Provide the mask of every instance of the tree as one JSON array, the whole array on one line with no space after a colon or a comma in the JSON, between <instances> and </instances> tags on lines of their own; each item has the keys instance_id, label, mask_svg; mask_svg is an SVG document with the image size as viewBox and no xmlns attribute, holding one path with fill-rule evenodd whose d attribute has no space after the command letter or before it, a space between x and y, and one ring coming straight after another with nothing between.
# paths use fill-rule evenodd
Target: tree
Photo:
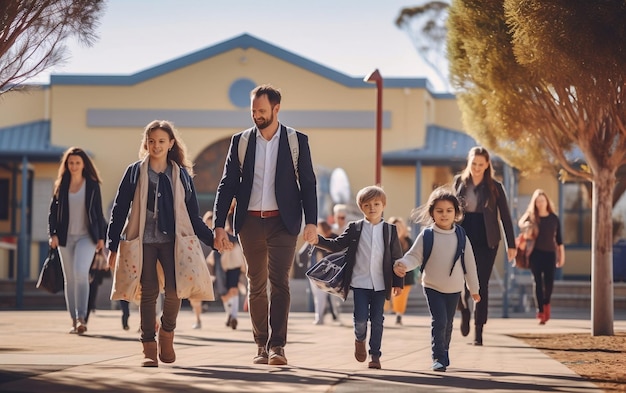
<instances>
[{"instance_id":1,"label":"tree","mask_svg":"<svg viewBox=\"0 0 626 393\"><path fill-rule=\"evenodd\" d=\"M67 39L73 37L82 43L91 46L96 39L95 31L99 17L104 8L104 0L0 0L0 55L0 94L14 88L28 79L53 66L64 62L66 49L62 43Z\"/></svg>"},{"instance_id":2,"label":"tree","mask_svg":"<svg viewBox=\"0 0 626 393\"><path fill-rule=\"evenodd\" d=\"M449 7L448 2L436 1L432 1L420 6L402 8L395 22L396 26L403 30L407 33L418 53L429 67L434 70L447 91L451 90L448 75L448 63L445 51L447 32L446 24L448 16L447 8Z\"/></svg>"},{"instance_id":3,"label":"tree","mask_svg":"<svg viewBox=\"0 0 626 393\"><path fill-rule=\"evenodd\" d=\"M569 173L592 182L592 335L613 335L612 224L612 205L617 169L626 164L626 24L626 2L610 0L505 0L500 2L487 0L455 0L450 7L448 47L452 84L459 89L458 98L466 128L479 140L516 166L526 168L537 162L554 159ZM585 157L586 166L573 165L566 154L577 146Z\"/></svg>"}]
</instances>

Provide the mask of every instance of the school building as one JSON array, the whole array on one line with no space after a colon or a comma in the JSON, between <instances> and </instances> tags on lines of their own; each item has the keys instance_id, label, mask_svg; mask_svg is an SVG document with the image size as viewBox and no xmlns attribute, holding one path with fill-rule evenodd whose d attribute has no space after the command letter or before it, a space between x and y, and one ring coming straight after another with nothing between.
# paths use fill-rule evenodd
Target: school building
<instances>
[{"instance_id":1,"label":"school building","mask_svg":"<svg viewBox=\"0 0 626 393\"><path fill-rule=\"evenodd\" d=\"M62 152L70 146L79 146L89 152L103 179L102 189L106 217L125 167L137 159L143 127L153 119L166 119L174 122L188 148L189 155L195 164L195 181L202 211L211 209L231 135L252 125L249 110L249 91L258 84L269 83L281 89L283 96L279 120L308 134L318 178L320 214L322 218L332 215L333 203L352 202L358 189L375 183L376 163L376 111L377 85L363 81L363 77L348 76L247 34L223 42L131 75L52 75L48 85L27 86L24 91L13 91L0 95L0 280L36 279L47 250L47 218L50 199ZM465 167L467 151L477 143L465 133L454 95L434 93L428 80L420 78L388 78L384 77L382 93L382 160L381 183L389 197L385 215L408 218L412 209L425 201L433 187L451 182L453 176ZM591 216L588 188L582 183L559 183L554 173L549 173L533 178L522 178L497 157L492 157L497 175L504 183L512 203L514 222L521 213L535 188L544 188L558 206L566 243L567 262L563 270L564 277L589 279ZM504 275L504 256L496 264L500 274Z\"/></svg>"}]
</instances>

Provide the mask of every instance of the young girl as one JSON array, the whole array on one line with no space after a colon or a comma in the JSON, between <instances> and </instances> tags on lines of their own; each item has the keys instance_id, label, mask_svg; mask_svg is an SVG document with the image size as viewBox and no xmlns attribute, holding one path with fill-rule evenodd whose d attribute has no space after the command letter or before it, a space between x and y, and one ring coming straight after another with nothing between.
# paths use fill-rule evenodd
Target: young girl
<instances>
[{"instance_id":1,"label":"young girl","mask_svg":"<svg viewBox=\"0 0 626 393\"><path fill-rule=\"evenodd\" d=\"M386 202L386 195L383 189L377 186L368 186L358 192L356 198L357 203L364 216L361 220L350 223L341 235L332 240L319 235L316 244L320 248L335 252L347 249L346 268L343 285L345 293L352 288L354 300L355 359L362 363L367 359L366 340L368 320L370 321L371 329L369 344L371 359L368 368L380 369L381 346L383 329L385 299L389 300L392 293L395 297L400 293L404 280L393 272L393 261L402 257L401 246L395 226L384 222L382 217Z\"/></svg>"},{"instance_id":2,"label":"young girl","mask_svg":"<svg viewBox=\"0 0 626 393\"><path fill-rule=\"evenodd\" d=\"M462 214L459 202L452 190L441 187L432 192L427 203L414 211L413 216L418 223L430 223L434 221L432 227L433 237L432 250L422 273L422 284L431 316L432 371L445 371L450 362L448 353L451 339L453 320L459 299L465 283L475 303L480 301L479 286L475 260L470 241L466 239L464 253L464 257L454 260L458 244L458 240L455 225L461 219ZM399 276L404 277L405 273L424 264L424 231L422 231L409 251L403 258L397 260L394 265L394 272Z\"/></svg>"},{"instance_id":3,"label":"young girl","mask_svg":"<svg viewBox=\"0 0 626 393\"><path fill-rule=\"evenodd\" d=\"M65 297L67 308L72 320L72 328L70 333L83 334L87 329L88 304L90 287L89 282L89 272L94 252L103 249L106 226L103 214L99 175L96 168L86 153L81 148L71 147L64 154L59 168L49 211L48 223L49 243L51 248L59 247L65 282Z\"/></svg>"},{"instance_id":4,"label":"young girl","mask_svg":"<svg viewBox=\"0 0 626 393\"><path fill-rule=\"evenodd\" d=\"M156 316L156 303L159 292L159 277L161 273L164 277L165 296L158 335L158 355L161 362L172 363L176 358L173 346L174 331L181 301L177 296L177 282L175 253L176 223L189 219L196 235L207 245L213 246L213 234L199 215L195 188L191 180L192 166L186 156L186 148L170 122L154 120L145 127L139 153L141 161L130 165L120 183L113 207L108 232L109 265L116 267L116 258L123 228L127 240L139 239L140 246L131 263L137 273L124 275L126 271L115 271L112 299L137 300L137 280L139 281L141 338L144 356L141 365L145 367L157 367ZM161 269L157 269L157 259L160 263Z\"/></svg>"},{"instance_id":5,"label":"young girl","mask_svg":"<svg viewBox=\"0 0 626 393\"><path fill-rule=\"evenodd\" d=\"M551 201L543 189L537 189L533 194L526 211L519 220L519 227L526 232L534 242L534 246L530 256L530 266L534 281L537 316L541 325L545 324L550 318L550 304L554 281L556 268L564 266L565 256L559 221Z\"/></svg>"}]
</instances>

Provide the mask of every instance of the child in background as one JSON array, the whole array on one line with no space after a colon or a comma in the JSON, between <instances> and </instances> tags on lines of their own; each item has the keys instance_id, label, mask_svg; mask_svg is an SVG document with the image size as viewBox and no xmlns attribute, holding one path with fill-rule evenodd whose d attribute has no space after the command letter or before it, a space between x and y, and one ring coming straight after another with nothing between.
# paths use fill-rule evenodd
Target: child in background
<instances>
[{"instance_id":1,"label":"child in background","mask_svg":"<svg viewBox=\"0 0 626 393\"><path fill-rule=\"evenodd\" d=\"M368 368L380 369L381 347L384 317L383 313L385 300L390 298L391 294L398 295L403 285L403 279L393 273L393 262L402 257L401 247L395 226L384 222L382 217L386 202L386 195L382 188L375 186L368 186L357 192L356 201L364 215L363 219L350 223L341 235L334 239L328 239L319 235L315 244L320 248L335 252L347 249L346 266L344 276L344 291L353 290L354 306L355 359L360 362L365 362L368 353L365 344L368 320L372 324L369 343L371 359Z\"/></svg>"},{"instance_id":2,"label":"child in background","mask_svg":"<svg viewBox=\"0 0 626 393\"><path fill-rule=\"evenodd\" d=\"M463 217L459 201L452 190L444 187L440 187L432 192L427 203L413 211L413 217L418 223L427 224L434 222L432 226L433 236L432 250L421 276L425 295L431 316L432 371L444 372L450 363L449 354L453 320L461 292L465 283L475 303L480 301L478 276L473 251L470 241L466 238L464 254L464 264L461 256L461 261L454 260L458 242L455 225ZM409 251L403 258L397 260L394 265L394 273L401 277L424 263L424 231L422 231Z\"/></svg>"}]
</instances>

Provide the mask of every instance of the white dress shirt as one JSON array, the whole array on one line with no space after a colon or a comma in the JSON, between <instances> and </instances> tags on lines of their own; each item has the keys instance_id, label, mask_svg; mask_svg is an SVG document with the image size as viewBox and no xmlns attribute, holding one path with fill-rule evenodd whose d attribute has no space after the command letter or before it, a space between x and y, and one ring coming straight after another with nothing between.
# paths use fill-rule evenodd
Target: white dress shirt
<instances>
[{"instance_id":1,"label":"white dress shirt","mask_svg":"<svg viewBox=\"0 0 626 393\"><path fill-rule=\"evenodd\" d=\"M368 289L372 289L376 291L380 291L385 289L385 285L383 271L383 261L384 249L383 228L384 222L382 219L378 224L373 225L366 219L364 219L357 251L356 258L351 281L351 286L355 288Z\"/></svg>"},{"instance_id":2,"label":"white dress shirt","mask_svg":"<svg viewBox=\"0 0 626 393\"><path fill-rule=\"evenodd\" d=\"M256 138L256 144L254 170L253 184L248 209L258 211L278 210L275 192L275 178L280 137L281 126L279 122L277 131L269 141L264 138L256 127L254 131Z\"/></svg>"}]
</instances>

